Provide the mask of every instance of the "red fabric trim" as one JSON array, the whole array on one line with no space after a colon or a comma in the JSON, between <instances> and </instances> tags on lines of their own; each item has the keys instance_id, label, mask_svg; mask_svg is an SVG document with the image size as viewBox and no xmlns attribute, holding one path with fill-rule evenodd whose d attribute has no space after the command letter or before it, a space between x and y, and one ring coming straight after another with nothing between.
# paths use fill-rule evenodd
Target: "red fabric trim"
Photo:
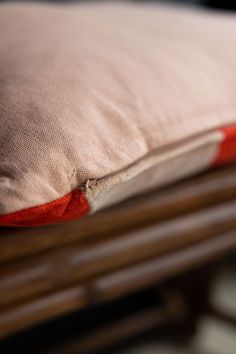
<instances>
[{"instance_id":1,"label":"red fabric trim","mask_svg":"<svg viewBox=\"0 0 236 354\"><path fill-rule=\"evenodd\" d=\"M220 144L218 153L214 162L213 165L216 166L229 163L235 161L236 161L236 125L232 125L232 126L221 129L221 131L224 135L224 139L222 143Z\"/></svg>"},{"instance_id":2,"label":"red fabric trim","mask_svg":"<svg viewBox=\"0 0 236 354\"><path fill-rule=\"evenodd\" d=\"M84 195L81 191L77 189L58 199L49 203L4 215L0 215L0 225L7 226L38 226L57 223L59 222L66 221L79 218L84 215L88 213L90 209L89 205Z\"/></svg>"}]
</instances>

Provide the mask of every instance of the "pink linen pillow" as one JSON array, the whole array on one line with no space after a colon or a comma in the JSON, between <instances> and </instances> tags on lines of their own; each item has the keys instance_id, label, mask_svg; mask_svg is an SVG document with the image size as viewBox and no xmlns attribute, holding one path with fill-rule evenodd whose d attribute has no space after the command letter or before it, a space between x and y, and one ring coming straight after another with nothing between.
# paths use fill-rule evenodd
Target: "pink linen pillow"
<instances>
[{"instance_id":1,"label":"pink linen pillow","mask_svg":"<svg viewBox=\"0 0 236 354\"><path fill-rule=\"evenodd\" d=\"M0 169L0 225L26 226L47 224L76 218L157 186L161 186L210 167L214 164L234 160L236 154L236 16L202 11L179 9L171 6L126 4L52 5L46 4L12 3L0 5L0 146L1 150Z\"/></svg>"}]
</instances>

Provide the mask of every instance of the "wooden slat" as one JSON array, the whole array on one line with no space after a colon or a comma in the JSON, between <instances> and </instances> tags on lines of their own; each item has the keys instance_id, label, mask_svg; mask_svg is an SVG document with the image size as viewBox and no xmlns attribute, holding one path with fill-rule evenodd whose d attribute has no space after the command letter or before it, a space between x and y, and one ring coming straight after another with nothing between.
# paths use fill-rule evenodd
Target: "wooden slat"
<instances>
[{"instance_id":1,"label":"wooden slat","mask_svg":"<svg viewBox=\"0 0 236 354\"><path fill-rule=\"evenodd\" d=\"M86 306L87 304L87 300L86 296L85 289L81 287L76 287L54 293L31 302L26 303L11 310L5 311L0 314L0 339L5 337L7 335L29 327L33 325L72 311L77 310Z\"/></svg>"},{"instance_id":2,"label":"wooden slat","mask_svg":"<svg viewBox=\"0 0 236 354\"><path fill-rule=\"evenodd\" d=\"M141 288L150 286L171 277L185 272L232 252L236 249L236 186L236 165L203 174L160 191L155 191L133 199L80 221L50 227L22 229L0 229L1 244L0 261L0 336L3 337L44 321L93 304L112 300Z\"/></svg>"},{"instance_id":3,"label":"wooden slat","mask_svg":"<svg viewBox=\"0 0 236 354\"><path fill-rule=\"evenodd\" d=\"M122 234L111 240L107 240L88 246L73 245L47 252L36 257L30 257L26 260L19 261L10 265L2 265L0 272L0 309L11 305L15 302L19 303L33 297L38 297L50 292L62 289L72 284L79 283L83 283L102 274L137 263L201 242L202 240L211 238L219 234L236 228L236 201L231 201L200 211L183 216L138 230Z\"/></svg>"},{"instance_id":4,"label":"wooden slat","mask_svg":"<svg viewBox=\"0 0 236 354\"><path fill-rule=\"evenodd\" d=\"M201 266L236 250L236 232L232 231L215 238L203 241L198 244L180 250L137 265L131 266L125 269L102 276L90 281L82 287L78 286L64 291L42 297L33 301L25 303L0 313L0 336L3 337L10 334L46 320L85 306L114 299L131 292L151 285L169 278L183 273L191 269Z\"/></svg>"},{"instance_id":5,"label":"wooden slat","mask_svg":"<svg viewBox=\"0 0 236 354\"><path fill-rule=\"evenodd\" d=\"M158 282L173 276L187 272L197 267L200 267L211 262L214 259L220 258L226 254L231 254L235 252L236 248L236 231L234 230L222 235L197 244L163 256L156 259L149 260L144 263L103 276L93 281L93 295L97 301L107 301L123 295L135 290L147 287L156 282Z\"/></svg>"}]
</instances>

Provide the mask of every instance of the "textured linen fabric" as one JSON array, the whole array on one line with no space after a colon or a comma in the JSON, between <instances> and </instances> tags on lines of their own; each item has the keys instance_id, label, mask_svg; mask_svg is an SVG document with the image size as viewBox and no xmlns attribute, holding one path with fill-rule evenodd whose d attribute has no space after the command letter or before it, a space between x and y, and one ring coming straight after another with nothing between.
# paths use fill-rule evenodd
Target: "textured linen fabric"
<instances>
[{"instance_id":1,"label":"textured linen fabric","mask_svg":"<svg viewBox=\"0 0 236 354\"><path fill-rule=\"evenodd\" d=\"M87 180L104 178L127 168L150 153L192 137L236 122L236 16L155 5L138 5L125 3L65 5L2 3L0 8L0 214L2 215L51 202L86 184Z\"/></svg>"},{"instance_id":2,"label":"textured linen fabric","mask_svg":"<svg viewBox=\"0 0 236 354\"><path fill-rule=\"evenodd\" d=\"M221 146L224 139L221 131L216 131L197 137L193 137L187 141L153 152L138 161L134 164L124 170L96 181L92 181L91 186L89 184L85 191L86 198L89 203L91 210L95 211L107 206L112 205L127 198L144 192L156 187L160 188L169 184L182 178L207 169L218 157L219 145Z\"/></svg>"}]
</instances>

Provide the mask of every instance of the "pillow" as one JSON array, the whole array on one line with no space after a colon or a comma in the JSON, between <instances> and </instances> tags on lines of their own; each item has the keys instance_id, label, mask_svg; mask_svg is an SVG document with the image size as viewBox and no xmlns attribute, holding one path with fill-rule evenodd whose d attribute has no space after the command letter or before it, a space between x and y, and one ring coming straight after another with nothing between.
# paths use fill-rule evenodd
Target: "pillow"
<instances>
[{"instance_id":1,"label":"pillow","mask_svg":"<svg viewBox=\"0 0 236 354\"><path fill-rule=\"evenodd\" d=\"M77 218L116 203L128 197L158 186L162 186L215 165L232 161L236 155L236 16L152 4L138 5L128 3L64 5L4 3L0 5L0 184L0 224L15 226L43 225Z\"/></svg>"}]
</instances>

